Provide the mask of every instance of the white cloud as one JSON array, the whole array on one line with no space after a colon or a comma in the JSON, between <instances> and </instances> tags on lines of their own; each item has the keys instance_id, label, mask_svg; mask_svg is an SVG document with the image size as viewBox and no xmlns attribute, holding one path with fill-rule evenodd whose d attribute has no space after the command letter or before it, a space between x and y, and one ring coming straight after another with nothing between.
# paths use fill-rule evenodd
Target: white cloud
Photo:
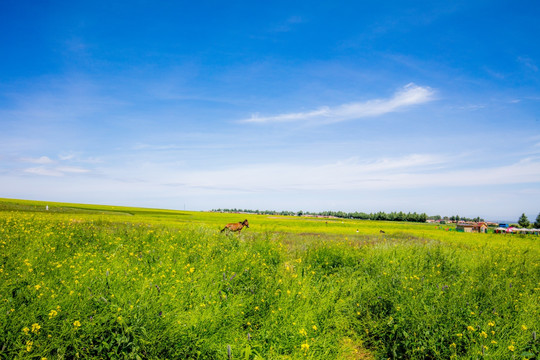
<instances>
[{"instance_id":1,"label":"white cloud","mask_svg":"<svg viewBox=\"0 0 540 360\"><path fill-rule=\"evenodd\" d=\"M46 156L42 156L38 158L22 158L21 161L30 163L39 164L50 164L55 162L48 157Z\"/></svg>"},{"instance_id":2,"label":"white cloud","mask_svg":"<svg viewBox=\"0 0 540 360\"><path fill-rule=\"evenodd\" d=\"M88 173L89 171L88 169L80 168L82 167L64 166L60 166L62 167L57 167L56 170L63 173Z\"/></svg>"},{"instance_id":3,"label":"white cloud","mask_svg":"<svg viewBox=\"0 0 540 360\"><path fill-rule=\"evenodd\" d=\"M198 170L165 162L126 163L120 167L110 163L91 172L85 172L83 168L44 165L27 169L24 176L17 172L6 173L0 181L10 196L43 198L43 189L47 189L47 195L61 201L135 204L156 207L180 208L186 200L190 209L207 209L219 207L232 207L322 210L329 207L345 210L407 209L437 213L462 213L465 208L469 215L502 216L530 210L538 201L538 187L540 183L540 158L532 157L502 165L486 166L481 163L474 168L464 155L411 154L404 156L365 160L354 158L335 161L313 163L299 162L257 164L225 164L226 168L211 170ZM530 193L517 193L526 187ZM505 185L504 191L493 190ZM460 165L467 161L466 170ZM81 194L80 187L88 190Z\"/></svg>"},{"instance_id":4,"label":"white cloud","mask_svg":"<svg viewBox=\"0 0 540 360\"><path fill-rule=\"evenodd\" d=\"M71 160L75 158L75 155L73 154L66 154L64 155L59 155L59 159L63 161L66 161Z\"/></svg>"},{"instance_id":5,"label":"white cloud","mask_svg":"<svg viewBox=\"0 0 540 360\"><path fill-rule=\"evenodd\" d=\"M376 161L359 161L354 159L338 162L318 165L300 164L265 164L239 168L233 168L211 171L197 171L167 174L167 185L177 186L186 188L216 191L235 192L295 191L342 190L346 191L361 190L410 189L414 188L461 187L533 183L540 183L540 161L536 159L526 159L513 164L494 167L463 169L452 168L455 159L420 154L396 158L383 159Z\"/></svg>"},{"instance_id":6,"label":"white cloud","mask_svg":"<svg viewBox=\"0 0 540 360\"><path fill-rule=\"evenodd\" d=\"M54 169L41 166L42 167L36 167L25 169L24 172L36 175L45 176L50 176L59 177L65 175L62 172Z\"/></svg>"},{"instance_id":7,"label":"white cloud","mask_svg":"<svg viewBox=\"0 0 540 360\"><path fill-rule=\"evenodd\" d=\"M84 168L78 167L66 166L50 167L44 166L35 167L29 168L22 170L26 173L43 176L52 176L57 177L64 176L68 174L82 174L90 172L90 170Z\"/></svg>"},{"instance_id":8,"label":"white cloud","mask_svg":"<svg viewBox=\"0 0 540 360\"><path fill-rule=\"evenodd\" d=\"M402 89L394 94L394 96L388 99L376 99L364 102L357 102L345 104L335 107L321 107L315 110L304 112L277 114L273 116L260 116L257 114L241 122L254 123L290 122L297 121L311 121L316 120L326 122L335 122L382 115L401 110L409 106L420 104L433 100L434 91L428 87L421 87L411 83Z\"/></svg>"},{"instance_id":9,"label":"white cloud","mask_svg":"<svg viewBox=\"0 0 540 360\"><path fill-rule=\"evenodd\" d=\"M64 154L60 154L58 157L60 161L62 161L72 163L76 163L95 164L100 163L103 161L99 158L95 157L82 157L78 154L74 153L66 153Z\"/></svg>"}]
</instances>

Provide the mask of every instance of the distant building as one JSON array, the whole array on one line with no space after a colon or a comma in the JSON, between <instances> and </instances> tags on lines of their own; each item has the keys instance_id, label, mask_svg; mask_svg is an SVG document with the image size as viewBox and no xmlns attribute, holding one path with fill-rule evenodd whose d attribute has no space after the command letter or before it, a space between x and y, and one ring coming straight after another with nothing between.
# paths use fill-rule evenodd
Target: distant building
<instances>
[{"instance_id":1,"label":"distant building","mask_svg":"<svg viewBox=\"0 0 540 360\"><path fill-rule=\"evenodd\" d=\"M456 227L456 231L460 232L479 233L486 233L488 228L486 223L484 222L480 222L482 223L459 223Z\"/></svg>"}]
</instances>

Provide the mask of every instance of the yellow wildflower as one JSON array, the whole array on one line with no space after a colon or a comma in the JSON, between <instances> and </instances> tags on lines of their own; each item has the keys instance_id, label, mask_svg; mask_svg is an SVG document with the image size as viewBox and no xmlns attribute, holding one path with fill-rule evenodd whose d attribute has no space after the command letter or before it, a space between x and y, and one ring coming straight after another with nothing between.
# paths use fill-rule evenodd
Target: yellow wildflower
<instances>
[{"instance_id":1,"label":"yellow wildflower","mask_svg":"<svg viewBox=\"0 0 540 360\"><path fill-rule=\"evenodd\" d=\"M33 325L32 323L32 327L31 331L34 333L38 333L41 327L38 323L34 323Z\"/></svg>"},{"instance_id":2,"label":"yellow wildflower","mask_svg":"<svg viewBox=\"0 0 540 360\"><path fill-rule=\"evenodd\" d=\"M78 320L76 321L72 324L76 327L80 327L81 325L81 324Z\"/></svg>"},{"instance_id":3,"label":"yellow wildflower","mask_svg":"<svg viewBox=\"0 0 540 360\"><path fill-rule=\"evenodd\" d=\"M53 318L53 317L57 316L58 312L55 310L51 310L49 314L49 319Z\"/></svg>"},{"instance_id":4,"label":"yellow wildflower","mask_svg":"<svg viewBox=\"0 0 540 360\"><path fill-rule=\"evenodd\" d=\"M29 352L31 351L33 343L33 341L27 341L26 344L26 351Z\"/></svg>"},{"instance_id":5,"label":"yellow wildflower","mask_svg":"<svg viewBox=\"0 0 540 360\"><path fill-rule=\"evenodd\" d=\"M24 327L22 330L27 336L30 330L28 327Z\"/></svg>"},{"instance_id":6,"label":"yellow wildflower","mask_svg":"<svg viewBox=\"0 0 540 360\"><path fill-rule=\"evenodd\" d=\"M528 329L526 325L522 325L521 327L523 331L526 331Z\"/></svg>"},{"instance_id":7,"label":"yellow wildflower","mask_svg":"<svg viewBox=\"0 0 540 360\"><path fill-rule=\"evenodd\" d=\"M467 330L469 331L473 331L474 333L475 329L475 328L471 326L467 326Z\"/></svg>"},{"instance_id":8,"label":"yellow wildflower","mask_svg":"<svg viewBox=\"0 0 540 360\"><path fill-rule=\"evenodd\" d=\"M305 343L301 345L301 349L304 351L310 350L309 349L309 345L306 343Z\"/></svg>"},{"instance_id":9,"label":"yellow wildflower","mask_svg":"<svg viewBox=\"0 0 540 360\"><path fill-rule=\"evenodd\" d=\"M302 336L307 336L307 334L306 330L302 328L299 332Z\"/></svg>"},{"instance_id":10,"label":"yellow wildflower","mask_svg":"<svg viewBox=\"0 0 540 360\"><path fill-rule=\"evenodd\" d=\"M512 345L510 345L509 347L508 345L508 350L512 351L512 353L515 349L516 348Z\"/></svg>"},{"instance_id":11,"label":"yellow wildflower","mask_svg":"<svg viewBox=\"0 0 540 360\"><path fill-rule=\"evenodd\" d=\"M492 321L491 321L487 324L491 327L495 326L495 323Z\"/></svg>"}]
</instances>

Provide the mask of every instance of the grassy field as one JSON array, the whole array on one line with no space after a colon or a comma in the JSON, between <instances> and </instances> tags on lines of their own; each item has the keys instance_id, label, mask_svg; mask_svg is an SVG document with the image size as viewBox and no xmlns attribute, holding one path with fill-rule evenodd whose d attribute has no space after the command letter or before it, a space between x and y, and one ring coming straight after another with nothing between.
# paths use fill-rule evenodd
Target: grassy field
<instances>
[{"instance_id":1,"label":"grassy field","mask_svg":"<svg viewBox=\"0 0 540 360\"><path fill-rule=\"evenodd\" d=\"M457 233L425 224L192 212L0 199L0 359L70 359L74 358L171 359L538 359L540 345L536 335L540 327L540 240L537 236ZM226 223L240 221L249 218L250 228L227 236L219 231Z\"/></svg>"}]
</instances>

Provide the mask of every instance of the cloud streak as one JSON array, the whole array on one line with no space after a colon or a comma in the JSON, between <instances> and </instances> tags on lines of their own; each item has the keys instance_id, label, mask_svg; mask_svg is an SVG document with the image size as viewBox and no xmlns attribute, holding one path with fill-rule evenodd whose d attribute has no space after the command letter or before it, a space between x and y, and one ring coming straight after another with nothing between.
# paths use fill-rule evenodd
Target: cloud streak
<instances>
[{"instance_id":1,"label":"cloud streak","mask_svg":"<svg viewBox=\"0 0 540 360\"><path fill-rule=\"evenodd\" d=\"M22 158L21 161L24 162L32 163L37 164L50 164L55 162L48 157L46 156L42 156L38 158Z\"/></svg>"},{"instance_id":2,"label":"cloud streak","mask_svg":"<svg viewBox=\"0 0 540 360\"><path fill-rule=\"evenodd\" d=\"M30 174L44 176L50 176L57 177L64 176L70 174L83 174L88 173L91 171L80 167L64 166L52 167L42 166L38 166L40 167L35 167L24 169L24 172Z\"/></svg>"},{"instance_id":3,"label":"cloud streak","mask_svg":"<svg viewBox=\"0 0 540 360\"><path fill-rule=\"evenodd\" d=\"M112 167L101 168L100 174L110 179L128 183L138 183L142 186L163 186L191 192L203 193L207 191L211 193L256 193L292 191L347 190L370 188L405 187L409 184L397 184L395 179L404 174L420 174L426 172L437 172L451 164L456 159L428 154L412 154L407 156L369 160L361 160L354 158L331 162L310 164L293 162L283 163L267 163L233 166L212 170L198 170L173 166L169 163L147 163L134 167L119 169Z\"/></svg>"},{"instance_id":4,"label":"cloud streak","mask_svg":"<svg viewBox=\"0 0 540 360\"><path fill-rule=\"evenodd\" d=\"M540 162L538 158L527 158L511 164L490 167L463 169L454 168L455 158L423 154L414 154L402 157L382 159L375 161L360 161L356 159L324 164L263 164L246 167L206 171L188 171L179 173L169 172L166 177L169 181L163 185L199 190L221 192L242 192L319 191L341 191L378 190L451 187L477 187L497 185L540 183ZM161 182L157 179L149 179L152 183Z\"/></svg>"},{"instance_id":5,"label":"cloud streak","mask_svg":"<svg viewBox=\"0 0 540 360\"><path fill-rule=\"evenodd\" d=\"M20 158L18 162L25 163L29 163L39 165L32 167L22 169L23 173L41 176L55 177L59 177L71 174L82 174L89 173L91 170L77 166L65 165L66 162L72 161L75 157L75 155L66 155L64 156L60 155L59 160L53 160L47 156L43 156L35 158Z\"/></svg>"},{"instance_id":6,"label":"cloud streak","mask_svg":"<svg viewBox=\"0 0 540 360\"><path fill-rule=\"evenodd\" d=\"M345 104L335 107L323 107L305 112L286 113L270 116L259 116L259 114L254 114L248 119L242 120L243 123L276 123L289 122L310 121L337 122L362 118L380 116L385 114L399 111L411 106L428 102L434 100L434 92L431 88L418 86L413 83L409 83L390 98L384 99L376 99L363 102L356 102Z\"/></svg>"}]
</instances>

